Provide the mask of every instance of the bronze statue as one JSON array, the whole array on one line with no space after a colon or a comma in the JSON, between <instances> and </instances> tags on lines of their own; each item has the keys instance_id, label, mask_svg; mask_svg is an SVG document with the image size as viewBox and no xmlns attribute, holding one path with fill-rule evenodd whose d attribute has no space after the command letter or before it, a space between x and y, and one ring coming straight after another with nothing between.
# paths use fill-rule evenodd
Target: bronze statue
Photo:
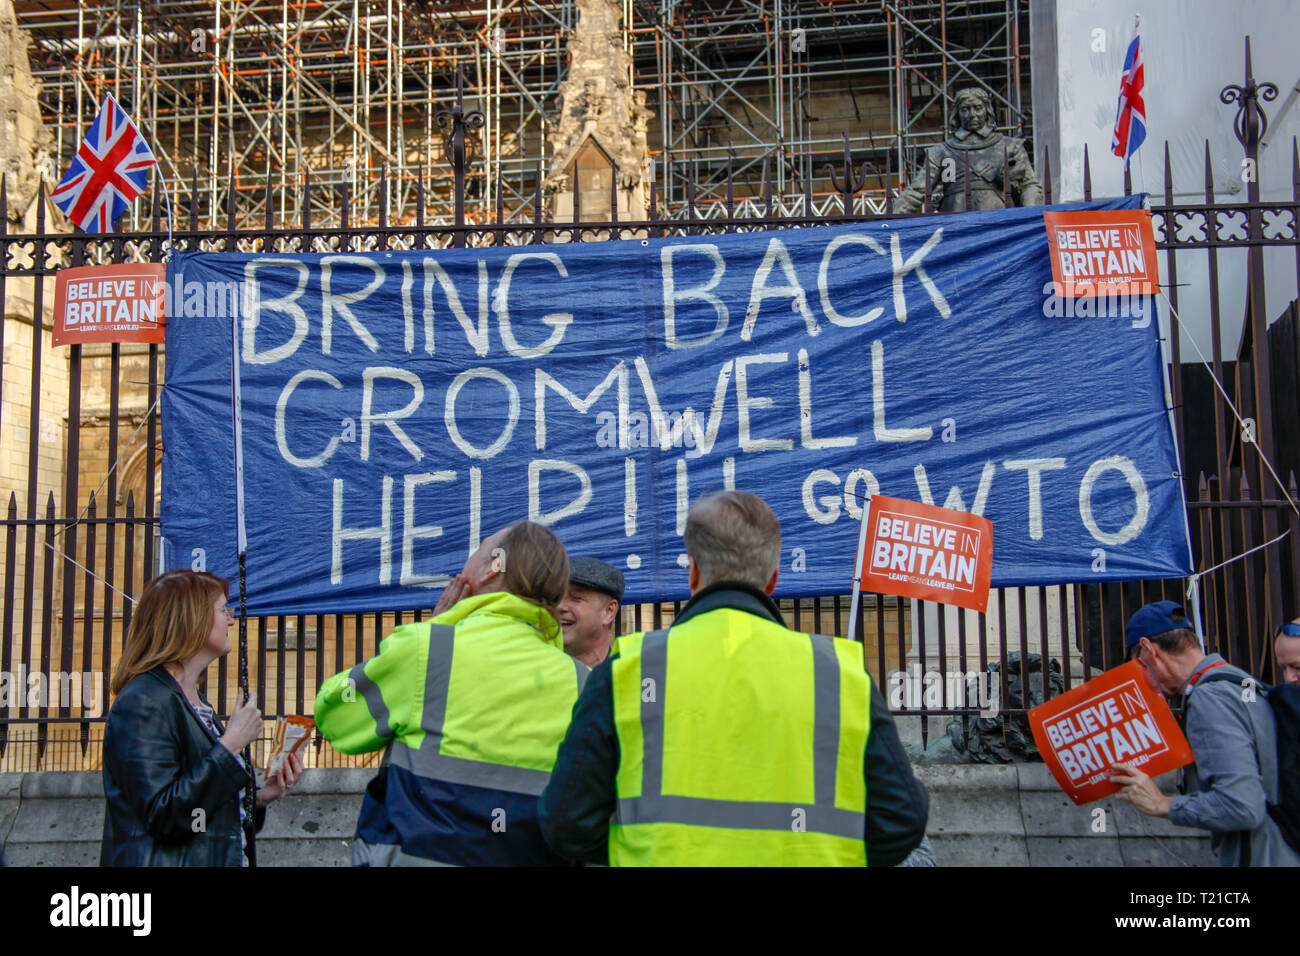
<instances>
[{"instance_id":1,"label":"bronze statue","mask_svg":"<svg viewBox=\"0 0 1300 956\"><path fill-rule=\"evenodd\" d=\"M958 125L953 135L940 145L928 148L926 155L933 207L942 212L962 211L965 207L964 194L967 167L970 172L970 210L1005 209L1003 175L1005 166L1009 176L1009 194L1014 205L1026 206L1044 203L1044 193L1021 140L1003 135L994 129L992 101L987 91L980 88L968 88L957 93L956 100ZM892 205L895 213L905 214L920 212L923 207L926 180L925 169L919 169Z\"/></svg>"}]
</instances>

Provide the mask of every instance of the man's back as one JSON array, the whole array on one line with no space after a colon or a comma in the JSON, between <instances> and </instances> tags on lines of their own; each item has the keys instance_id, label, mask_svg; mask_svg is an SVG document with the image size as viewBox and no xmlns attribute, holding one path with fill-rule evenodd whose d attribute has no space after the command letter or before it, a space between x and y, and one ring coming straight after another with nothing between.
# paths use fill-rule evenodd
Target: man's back
<instances>
[{"instance_id":1,"label":"man's back","mask_svg":"<svg viewBox=\"0 0 1300 956\"><path fill-rule=\"evenodd\" d=\"M743 864L818 865L865 865L865 789L860 764L869 734L870 682L861 665L861 650L846 642L798 633L744 612L720 607L670 630L622 640L620 657L612 664L615 722L627 772L619 777L618 821L609 835L612 864L702 865Z\"/></svg>"},{"instance_id":2,"label":"man's back","mask_svg":"<svg viewBox=\"0 0 1300 956\"><path fill-rule=\"evenodd\" d=\"M890 866L902 860L923 836L928 802L907 761L886 708L864 669L860 645L788 631L772 599L753 587L722 582L697 593L668 632L620 637L617 655L595 670L580 700L540 808L543 832L554 850L569 858L620 865L863 865L864 861Z\"/></svg>"},{"instance_id":3,"label":"man's back","mask_svg":"<svg viewBox=\"0 0 1300 956\"><path fill-rule=\"evenodd\" d=\"M384 640L378 656L324 683L316 702L316 718L323 734L343 753L370 752L392 744L387 762L367 791L358 825L353 862L376 865L433 861L454 864L553 864L560 861L549 852L536 827L536 801L546 782L586 669L564 654L558 627L546 610L513 595L498 592L466 598L433 621L400 627Z\"/></svg>"}]
</instances>

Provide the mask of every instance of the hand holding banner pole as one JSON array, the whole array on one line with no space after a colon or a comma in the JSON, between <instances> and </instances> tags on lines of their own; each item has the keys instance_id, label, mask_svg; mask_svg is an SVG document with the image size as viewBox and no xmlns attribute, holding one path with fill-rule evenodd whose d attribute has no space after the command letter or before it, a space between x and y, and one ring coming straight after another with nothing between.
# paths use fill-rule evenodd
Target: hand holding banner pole
<instances>
[{"instance_id":1,"label":"hand holding banner pole","mask_svg":"<svg viewBox=\"0 0 1300 956\"><path fill-rule=\"evenodd\" d=\"M857 618L859 613L862 572L867 534L871 498L869 494L863 501L862 514L853 581L852 601L848 632L846 636L850 639L855 639Z\"/></svg>"}]
</instances>

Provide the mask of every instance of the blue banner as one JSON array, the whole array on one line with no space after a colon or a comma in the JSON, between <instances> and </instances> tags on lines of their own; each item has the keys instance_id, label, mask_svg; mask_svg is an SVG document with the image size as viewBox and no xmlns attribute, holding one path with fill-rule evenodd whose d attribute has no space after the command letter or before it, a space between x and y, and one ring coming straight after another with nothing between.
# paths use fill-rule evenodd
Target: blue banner
<instances>
[{"instance_id":1,"label":"blue banner","mask_svg":"<svg viewBox=\"0 0 1300 956\"><path fill-rule=\"evenodd\" d=\"M237 565L232 385L236 352L241 393L249 610L257 615L426 608L483 537L524 517L552 526L573 555L595 555L624 570L628 601L684 599L689 593L682 535L688 506L706 492L729 486L758 493L775 509L783 531L779 595L832 595L850 591L863 497L877 492L982 514L994 523L993 586L1159 578L1189 574L1191 560L1152 301L1063 300L1054 296L1042 207L742 234L479 249L320 255L180 253L169 263L162 516L166 563L234 577ZM1052 208L1138 208L1135 198Z\"/></svg>"}]
</instances>

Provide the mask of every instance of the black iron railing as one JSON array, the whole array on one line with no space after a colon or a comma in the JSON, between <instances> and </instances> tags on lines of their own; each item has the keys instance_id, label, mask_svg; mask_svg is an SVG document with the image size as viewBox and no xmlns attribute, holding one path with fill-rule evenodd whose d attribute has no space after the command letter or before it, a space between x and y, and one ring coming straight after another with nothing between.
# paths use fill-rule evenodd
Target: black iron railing
<instances>
[{"instance_id":1,"label":"black iron railing","mask_svg":"<svg viewBox=\"0 0 1300 956\"><path fill-rule=\"evenodd\" d=\"M164 354L158 346L75 346L53 358L41 321L50 294L46 283L62 265L161 260L169 234L157 192L147 231L96 236L48 230L42 188L32 234L0 232L0 303L4 308L4 442L10 490L0 523L0 674L8 678L0 709L0 769L78 769L97 766L108 681L131 616L131 599L156 569L158 548L159 398L164 384ZM1273 421L1300 416L1295 394L1274 394L1269 384L1279 365L1296 382L1295 350L1271 352L1263 301L1265 248L1292 248L1300 275L1300 159L1293 144L1291 200L1264 202L1254 181L1243 204L1217 203L1207 147L1203 202L1176 202L1167 146L1163 197L1151 207L1170 300L1178 308L1179 279L1201 264L1176 254L1194 250L1209 271L1212 370L1252 426L1248 436L1220 395L1201 395L1207 379L1190 379L1178 335L1170 338L1173 401L1196 565L1203 571L1290 531L1289 537L1201 578L1201 609L1209 647L1267 680L1272 679L1271 630L1300 611L1300 520L1287 499L1297 500L1294 448L1279 447ZM274 221L273 177L267 172L264 223L237 222L232 194L225 211L199 208L197 188L180 198L170 237L175 249L229 251L359 251L619 240L802 227L892 216L889 191L861 203L870 169L857 166L846 141L841 167L831 175L836 193L813 197L808 174L799 214L788 215L789 197L774 197L771 155L756 182L727 176L722 201L709 211L698 207L688 181L684 215L663 216L652 187L645 220L619 221L616 177L612 177L610 220L585 223L576 195L571 222L547 221L538 168L528 223L511 217L499 188L493 222L466 222L462 202L452 223L426 222L424 172L417 173L413 208L392 209L381 199L374 222L353 222L348 184L328 187L338 223L312 223L314 183L305 177L299 223ZM996 663L1005 683L1013 666L1022 687L1049 659L1060 662L1063 689L1122 659L1124 619L1144 602L1164 598L1188 600L1184 581L1148 581L1003 590L983 614L865 594L854 633L894 712L910 717L973 718L982 708L966 691ZM422 613L256 618L247 627L251 682L266 717L308 712L321 679L372 656L386 631ZM1220 250L1246 250L1248 298L1243 349L1224 357L1218 293ZM846 596L783 601L787 622L796 629L845 635L851 599ZM458 194L463 198L474 120L458 107L442 114ZM1258 160L1258 96L1249 70L1238 94L1245 158ZM617 624L621 632L660 627L681 609L678 603L625 608ZM207 692L218 709L229 712L234 700L232 664L222 657L207 675ZM319 766L352 763L319 744L310 761ZM1189 451L1188 437L1213 433L1209 454ZM1262 466L1256 448L1281 466L1282 488ZM1092 198L1090 158L1084 153L1084 198ZM1042 169L1047 202L1053 201L1052 168ZM8 221L6 193L0 184L0 231ZM1001 709L1008 718L1023 713L1023 706ZM82 675L79 699L70 676ZM85 687L100 680L99 699Z\"/></svg>"}]
</instances>

